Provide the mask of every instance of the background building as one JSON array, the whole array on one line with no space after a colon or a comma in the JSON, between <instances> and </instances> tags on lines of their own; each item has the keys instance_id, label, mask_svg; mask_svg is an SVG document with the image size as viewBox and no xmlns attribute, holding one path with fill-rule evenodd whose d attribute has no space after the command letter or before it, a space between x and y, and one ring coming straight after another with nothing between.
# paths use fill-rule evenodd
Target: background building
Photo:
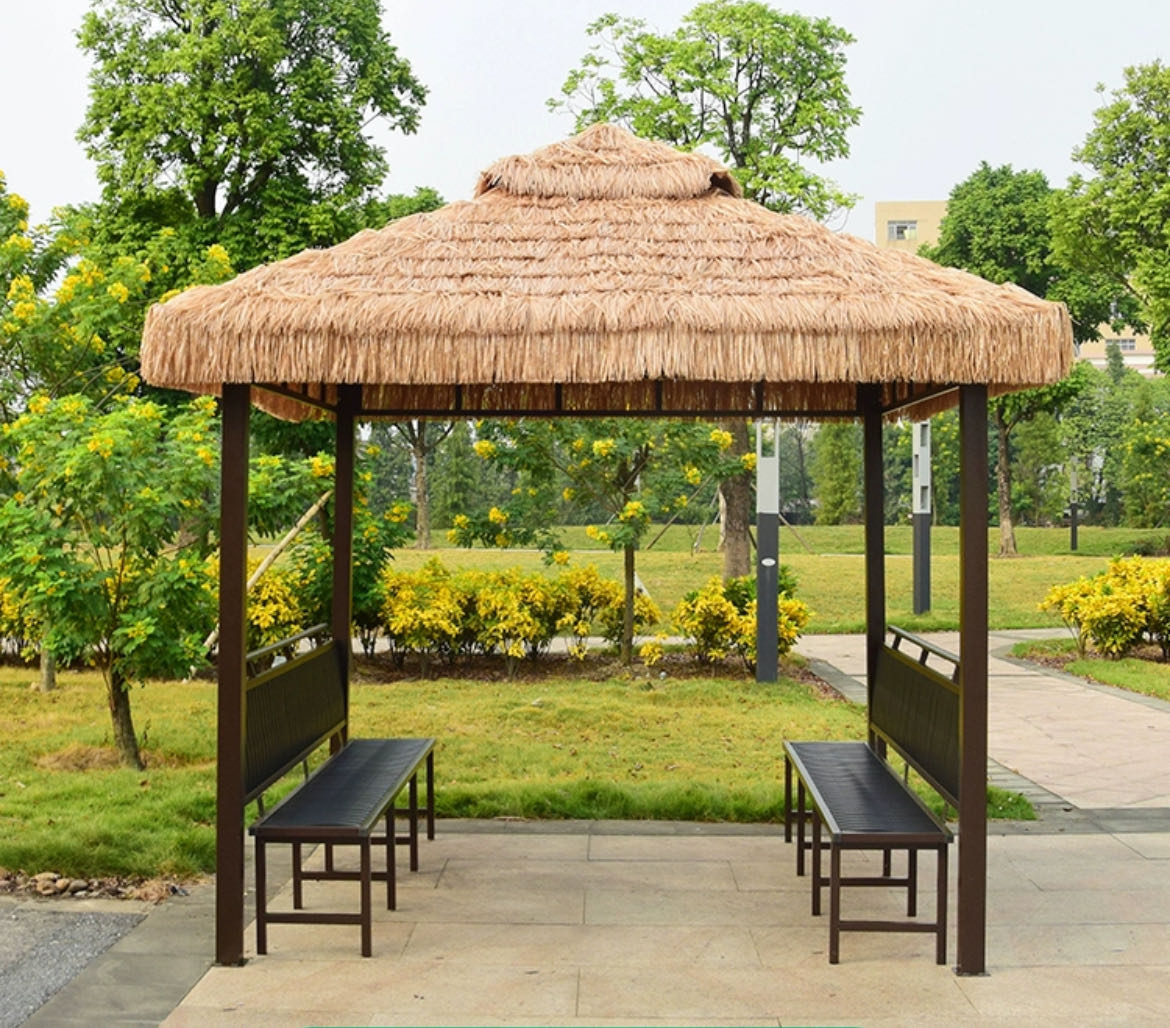
<instances>
[{"instance_id":1,"label":"background building","mask_svg":"<svg viewBox=\"0 0 1170 1028\"><path fill-rule=\"evenodd\" d=\"M941 222L946 213L947 201L880 201L875 204L875 239L877 245L914 253L924 244L935 245L938 241ZM1107 362L1106 352L1108 344L1114 340L1118 343L1126 366L1146 376L1154 376L1154 348L1148 337L1132 331L1115 332L1107 324L1099 327L1101 338L1078 346L1078 356L1103 369Z\"/></svg>"}]
</instances>

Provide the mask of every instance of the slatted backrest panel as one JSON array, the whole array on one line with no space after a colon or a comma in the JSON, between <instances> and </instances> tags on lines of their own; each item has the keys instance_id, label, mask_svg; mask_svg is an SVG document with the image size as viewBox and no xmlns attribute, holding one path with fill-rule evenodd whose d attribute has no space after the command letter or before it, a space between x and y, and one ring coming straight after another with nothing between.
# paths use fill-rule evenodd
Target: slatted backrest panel
<instances>
[{"instance_id":1,"label":"slatted backrest panel","mask_svg":"<svg viewBox=\"0 0 1170 1028\"><path fill-rule=\"evenodd\" d=\"M889 646L884 646L879 654L869 716L871 729L892 747L954 807L958 804L960 755L959 750L959 688L945 676Z\"/></svg>"},{"instance_id":2,"label":"slatted backrest panel","mask_svg":"<svg viewBox=\"0 0 1170 1028\"><path fill-rule=\"evenodd\" d=\"M251 680L247 685L245 696L245 741L244 752L245 802L252 800L346 725L345 690L336 648L329 643L293 660L275 667Z\"/></svg>"}]
</instances>

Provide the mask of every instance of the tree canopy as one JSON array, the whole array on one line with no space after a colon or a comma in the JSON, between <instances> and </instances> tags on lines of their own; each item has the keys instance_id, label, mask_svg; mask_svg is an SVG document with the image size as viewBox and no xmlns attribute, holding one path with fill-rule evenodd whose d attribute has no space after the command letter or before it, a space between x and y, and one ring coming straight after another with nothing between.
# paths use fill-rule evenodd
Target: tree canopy
<instances>
[{"instance_id":1,"label":"tree canopy","mask_svg":"<svg viewBox=\"0 0 1170 1028\"><path fill-rule=\"evenodd\" d=\"M747 196L777 211L807 213L821 220L854 200L809 166L849 155L847 131L859 121L861 110L853 104L844 77L846 47L854 41L850 34L827 19L784 13L753 0L715 0L696 5L673 33L659 34L648 29L643 21L608 14L588 26L587 34L596 41L564 82L561 97L548 100L550 108L574 113L578 131L600 120L623 124L639 135L663 140L687 150L710 145L734 169Z\"/></svg>"},{"instance_id":2,"label":"tree canopy","mask_svg":"<svg viewBox=\"0 0 1170 1028\"><path fill-rule=\"evenodd\" d=\"M407 133L415 131L426 92L382 28L378 0L94 0L78 34L80 48L91 58L90 104L79 134L103 184L103 230L118 239L134 238L136 225L186 224L202 232L201 242L223 243L241 268L283 256L309 245L335 242L361 227L360 208L372 200L388 169L384 153L367 132L373 120Z\"/></svg>"},{"instance_id":3,"label":"tree canopy","mask_svg":"<svg viewBox=\"0 0 1170 1028\"><path fill-rule=\"evenodd\" d=\"M1156 60L1150 64L1124 69L1125 85L1094 113L1094 125L1073 157L1091 170L1089 178L1078 175L1070 179L1067 194L1057 203L1055 215L1055 250L1065 261L1091 273L1107 277L1132 300L1134 308L1125 312L1134 328L1147 330L1155 348L1157 367L1170 372L1170 68Z\"/></svg>"}]
</instances>

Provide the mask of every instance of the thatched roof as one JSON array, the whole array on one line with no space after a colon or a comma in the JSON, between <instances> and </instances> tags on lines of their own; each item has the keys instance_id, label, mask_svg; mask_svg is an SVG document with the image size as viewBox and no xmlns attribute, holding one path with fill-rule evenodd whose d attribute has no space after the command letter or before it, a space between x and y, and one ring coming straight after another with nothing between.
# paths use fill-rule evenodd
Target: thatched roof
<instances>
[{"instance_id":1,"label":"thatched roof","mask_svg":"<svg viewBox=\"0 0 1170 1028\"><path fill-rule=\"evenodd\" d=\"M858 383L881 383L887 408L910 402L918 415L947 405L946 386L984 382L995 392L1049 383L1067 375L1073 354L1070 322L1062 306L830 230L803 217L779 215L743 198L732 176L714 160L640 139L614 126L598 125L569 140L498 162L481 174L474 199L365 231L330 249L307 251L215 286L193 288L149 312L142 347L143 377L157 385L214 393L225 383L260 383L276 390L255 394L258 404L289 417L309 413L292 395L333 400L338 384L362 383L362 409L387 412L597 411L789 413L855 411Z\"/></svg>"}]
</instances>

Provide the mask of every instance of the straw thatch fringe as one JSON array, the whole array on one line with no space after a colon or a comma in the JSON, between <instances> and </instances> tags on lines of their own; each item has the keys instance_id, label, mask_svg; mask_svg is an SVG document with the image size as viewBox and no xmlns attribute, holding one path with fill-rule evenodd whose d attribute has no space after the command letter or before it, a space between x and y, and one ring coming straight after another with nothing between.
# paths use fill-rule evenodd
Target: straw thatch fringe
<instances>
[{"instance_id":1,"label":"straw thatch fringe","mask_svg":"<svg viewBox=\"0 0 1170 1028\"><path fill-rule=\"evenodd\" d=\"M639 410L672 409L783 409L797 401L775 399L786 391L811 410L852 410L854 383L986 383L997 391L1055 382L1070 371L1073 338L1066 310L1029 294L828 230L802 217L778 215L737 197L715 161L640 140L612 126L596 126L572 140L498 163L483 174L476 199L363 232L331 250L308 251L218 286L195 288L149 312L142 351L143 374L152 383L207 392L225 382L367 383L366 409L397 409L376 397L399 397L406 410L455 408L426 390L455 385L466 388L493 386L489 407L502 410L547 409L536 400L554 387L597 387L577 393L581 410ZM287 416L301 416L302 403L268 393L261 402ZM764 395L735 399L754 382L765 382ZM810 386L846 386L819 393Z\"/></svg>"}]
</instances>

